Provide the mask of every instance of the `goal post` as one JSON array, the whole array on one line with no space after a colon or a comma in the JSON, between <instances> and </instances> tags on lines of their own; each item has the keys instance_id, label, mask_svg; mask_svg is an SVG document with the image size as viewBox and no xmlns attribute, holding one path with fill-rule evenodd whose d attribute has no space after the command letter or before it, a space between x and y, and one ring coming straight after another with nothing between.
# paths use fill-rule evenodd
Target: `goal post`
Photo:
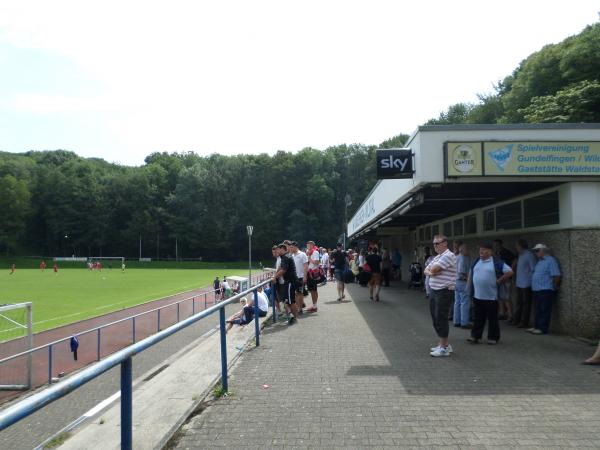
<instances>
[{"instance_id":1,"label":"goal post","mask_svg":"<svg viewBox=\"0 0 600 450\"><path fill-rule=\"evenodd\" d=\"M14 358L9 357L3 358L0 364L0 390L26 390L31 388L32 384L32 353L27 351L33 349L33 327L32 302L24 302L26 303L10 304L0 306L0 346L9 348L12 355L21 355Z\"/></svg>"},{"instance_id":2,"label":"goal post","mask_svg":"<svg viewBox=\"0 0 600 450\"><path fill-rule=\"evenodd\" d=\"M119 268L125 261L125 257L119 256L102 256L98 257L88 257L87 262L90 263L96 262L113 261L118 261L119 265Z\"/></svg>"}]
</instances>

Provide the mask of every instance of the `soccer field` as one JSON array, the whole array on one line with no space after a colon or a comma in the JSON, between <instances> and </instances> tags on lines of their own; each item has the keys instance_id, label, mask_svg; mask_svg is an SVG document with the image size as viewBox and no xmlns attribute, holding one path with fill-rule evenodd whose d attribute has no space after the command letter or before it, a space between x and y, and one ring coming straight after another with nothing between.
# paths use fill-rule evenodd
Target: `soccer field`
<instances>
[{"instance_id":1,"label":"soccer field","mask_svg":"<svg viewBox=\"0 0 600 450\"><path fill-rule=\"evenodd\" d=\"M62 269L55 275L50 267L44 273L37 269L18 269L13 276L4 271L0 275L0 304L27 302L33 302L33 312L34 332L52 328L168 296L177 293L210 285L216 276L247 275L247 271L231 269L128 269L123 273L118 269L95 271L84 269Z\"/></svg>"}]
</instances>

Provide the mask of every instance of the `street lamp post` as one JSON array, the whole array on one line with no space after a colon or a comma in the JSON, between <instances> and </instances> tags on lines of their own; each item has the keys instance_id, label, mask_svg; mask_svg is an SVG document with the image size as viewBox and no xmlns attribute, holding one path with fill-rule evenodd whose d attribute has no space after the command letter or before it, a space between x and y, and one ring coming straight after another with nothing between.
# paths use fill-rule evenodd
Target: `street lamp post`
<instances>
[{"instance_id":1,"label":"street lamp post","mask_svg":"<svg viewBox=\"0 0 600 450\"><path fill-rule=\"evenodd\" d=\"M251 284L251 239L253 232L253 226L249 225L247 227L248 240L249 244L249 255L248 253L249 261L249 271L248 288L250 288Z\"/></svg>"},{"instance_id":2,"label":"street lamp post","mask_svg":"<svg viewBox=\"0 0 600 450\"><path fill-rule=\"evenodd\" d=\"M347 212L348 206L352 205L352 200L350 194L346 194L344 199L345 207L344 219L343 238L343 247L345 251L346 249L346 245L347 225Z\"/></svg>"}]
</instances>

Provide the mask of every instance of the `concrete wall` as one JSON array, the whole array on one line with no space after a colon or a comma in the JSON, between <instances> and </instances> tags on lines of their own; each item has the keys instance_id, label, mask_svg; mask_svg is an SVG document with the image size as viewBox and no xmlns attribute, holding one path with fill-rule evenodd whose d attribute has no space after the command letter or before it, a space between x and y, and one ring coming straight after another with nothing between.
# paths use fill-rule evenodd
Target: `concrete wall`
<instances>
[{"instance_id":1,"label":"concrete wall","mask_svg":"<svg viewBox=\"0 0 600 450\"><path fill-rule=\"evenodd\" d=\"M556 257L559 262L563 276L562 285L553 312L551 326L552 332L584 337L596 340L600 334L600 270L598 266L597 258L600 253L600 229L593 228L528 233L521 233L517 235L501 235L505 247L514 252L515 244L518 238L525 238L528 242L531 249L536 243L543 243L551 247L551 254ZM463 239L469 247L472 256L478 256L478 239ZM494 239L487 235L485 239Z\"/></svg>"}]
</instances>

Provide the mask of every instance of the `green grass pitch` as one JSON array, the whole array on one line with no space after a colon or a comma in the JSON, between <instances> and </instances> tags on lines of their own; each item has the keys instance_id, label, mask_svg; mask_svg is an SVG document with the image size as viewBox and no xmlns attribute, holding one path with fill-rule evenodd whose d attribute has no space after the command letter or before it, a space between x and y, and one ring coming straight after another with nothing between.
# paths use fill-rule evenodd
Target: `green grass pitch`
<instances>
[{"instance_id":1,"label":"green grass pitch","mask_svg":"<svg viewBox=\"0 0 600 450\"><path fill-rule=\"evenodd\" d=\"M17 269L15 274L10 275L8 270L0 272L0 304L27 302L33 302L33 319L35 332L52 328L168 296L177 293L211 285L216 276L247 275L247 270L233 269L169 269L161 268L127 269L123 274L120 269L93 271L82 269L62 269L55 275L50 264L44 273L37 269Z\"/></svg>"}]
</instances>

